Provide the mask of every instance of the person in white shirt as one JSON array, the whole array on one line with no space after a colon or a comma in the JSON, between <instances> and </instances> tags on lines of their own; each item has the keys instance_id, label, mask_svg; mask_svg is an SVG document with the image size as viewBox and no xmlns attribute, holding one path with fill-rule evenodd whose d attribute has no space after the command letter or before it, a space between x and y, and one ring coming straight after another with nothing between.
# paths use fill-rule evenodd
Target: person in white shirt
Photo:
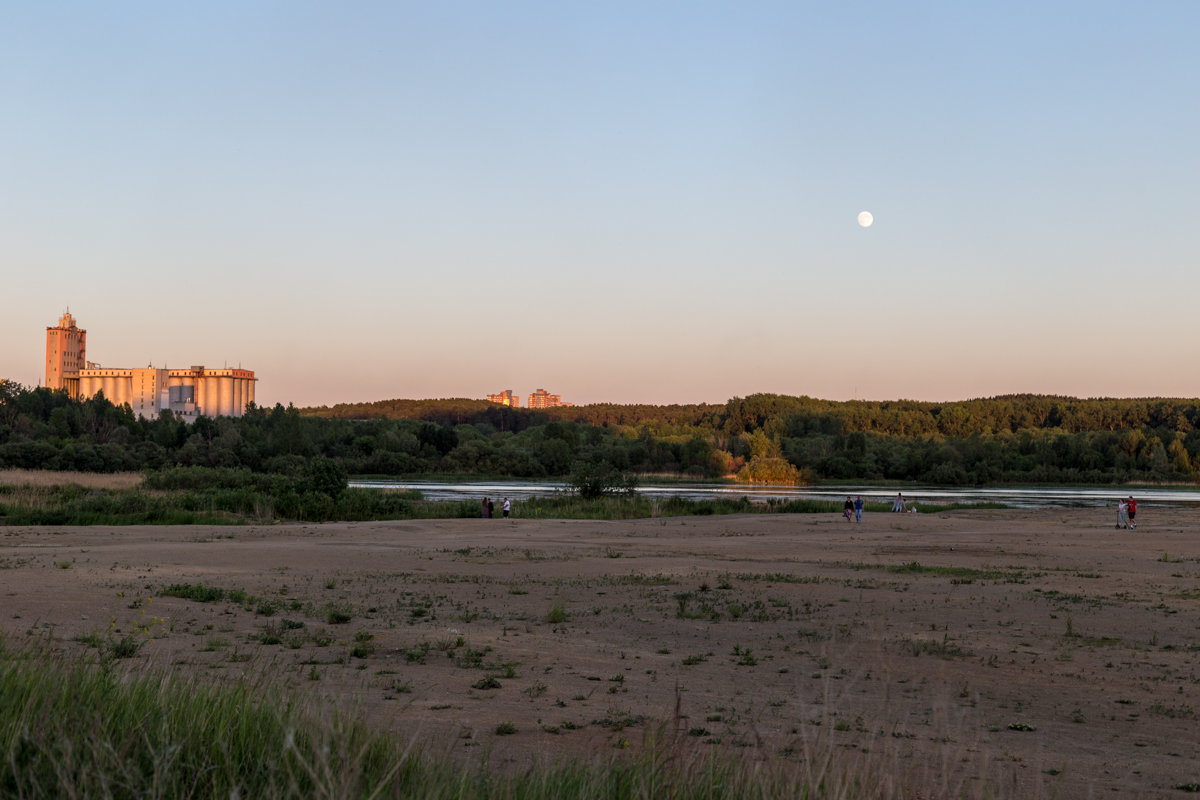
<instances>
[{"instance_id":1,"label":"person in white shirt","mask_svg":"<svg viewBox=\"0 0 1200 800\"><path fill-rule=\"evenodd\" d=\"M502 508L503 517L507 519L511 508L511 502L506 496L503 500Z\"/></svg>"}]
</instances>

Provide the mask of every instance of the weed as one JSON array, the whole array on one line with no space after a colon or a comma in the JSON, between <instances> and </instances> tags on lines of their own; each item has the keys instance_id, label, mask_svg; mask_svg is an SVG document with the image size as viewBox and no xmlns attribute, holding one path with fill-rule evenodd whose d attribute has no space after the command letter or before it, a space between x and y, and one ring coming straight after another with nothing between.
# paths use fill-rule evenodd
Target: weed
<instances>
[{"instance_id":1,"label":"weed","mask_svg":"<svg viewBox=\"0 0 1200 800\"><path fill-rule=\"evenodd\" d=\"M421 642L414 646L404 651L404 656L407 663L412 663L425 664L427 655L430 651L431 647L428 642Z\"/></svg>"},{"instance_id":2,"label":"weed","mask_svg":"<svg viewBox=\"0 0 1200 800\"><path fill-rule=\"evenodd\" d=\"M913 656L928 654L944 659L963 657L969 657L971 653L953 642L947 635L943 635L942 640L914 639L903 640L911 650Z\"/></svg>"},{"instance_id":3,"label":"weed","mask_svg":"<svg viewBox=\"0 0 1200 800\"><path fill-rule=\"evenodd\" d=\"M224 598L226 594L225 590L219 588L206 586L202 584L173 584L159 591L159 595L174 597L200 602L217 602Z\"/></svg>"},{"instance_id":4,"label":"weed","mask_svg":"<svg viewBox=\"0 0 1200 800\"><path fill-rule=\"evenodd\" d=\"M758 664L757 660L753 655L750 648L744 648L739 645L735 645L732 651L732 655L737 659L736 664L739 666L754 666Z\"/></svg>"},{"instance_id":5,"label":"weed","mask_svg":"<svg viewBox=\"0 0 1200 800\"><path fill-rule=\"evenodd\" d=\"M645 722L646 717L643 715L635 715L620 709L610 709L607 716L593 721L593 724L597 725L603 728L619 731L629 727L633 727L641 725Z\"/></svg>"},{"instance_id":6,"label":"weed","mask_svg":"<svg viewBox=\"0 0 1200 800\"><path fill-rule=\"evenodd\" d=\"M471 648L467 648L461 653L454 653L453 658L455 665L461 668L482 668L484 658L491 649L489 646L481 650ZM426 644L426 651L429 649Z\"/></svg>"}]
</instances>

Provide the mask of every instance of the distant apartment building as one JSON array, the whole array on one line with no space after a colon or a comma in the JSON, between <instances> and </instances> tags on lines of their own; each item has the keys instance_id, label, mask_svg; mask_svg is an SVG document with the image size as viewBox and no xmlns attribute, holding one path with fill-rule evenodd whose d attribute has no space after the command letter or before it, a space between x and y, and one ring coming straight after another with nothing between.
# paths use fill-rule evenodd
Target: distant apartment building
<instances>
[{"instance_id":1,"label":"distant apartment building","mask_svg":"<svg viewBox=\"0 0 1200 800\"><path fill-rule=\"evenodd\" d=\"M77 397L79 393L79 371L86 367L86 330L78 328L74 319L68 311L61 316L57 327L46 327L46 388L66 391L71 397Z\"/></svg>"},{"instance_id":2,"label":"distant apartment building","mask_svg":"<svg viewBox=\"0 0 1200 800\"><path fill-rule=\"evenodd\" d=\"M541 409L559 407L568 407L572 405L571 403L564 403L559 395L549 393L543 389L538 389L537 391L529 395L528 404L528 409Z\"/></svg>"},{"instance_id":3,"label":"distant apartment building","mask_svg":"<svg viewBox=\"0 0 1200 800\"><path fill-rule=\"evenodd\" d=\"M72 398L83 399L102 393L105 398L117 405L129 404L136 416L153 419L163 410L169 410L190 421L200 416L242 416L247 405L254 402L256 378L254 371L237 368L212 369L197 365L184 369L153 368L108 368L85 360L86 332L78 328L69 312L60 319L58 328L47 328L46 383L48 388L65 390Z\"/></svg>"},{"instance_id":4,"label":"distant apartment building","mask_svg":"<svg viewBox=\"0 0 1200 800\"><path fill-rule=\"evenodd\" d=\"M487 400L491 402L496 403L515 408L519 406L519 396L515 395L511 390L505 390L497 394L491 394L487 395Z\"/></svg>"}]
</instances>

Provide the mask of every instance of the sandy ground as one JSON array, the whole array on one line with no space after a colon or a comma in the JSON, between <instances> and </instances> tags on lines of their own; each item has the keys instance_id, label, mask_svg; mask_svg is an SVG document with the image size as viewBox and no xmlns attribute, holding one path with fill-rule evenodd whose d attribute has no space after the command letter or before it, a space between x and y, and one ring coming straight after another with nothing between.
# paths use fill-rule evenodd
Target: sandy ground
<instances>
[{"instance_id":1,"label":"sandy ground","mask_svg":"<svg viewBox=\"0 0 1200 800\"><path fill-rule=\"evenodd\" d=\"M923 787L922 796L1083 797L1171 797L1200 782L1198 655L1200 651L1200 510L1142 509L1140 531L1115 531L1110 513L1090 510L952 512L935 515L869 514L861 525L822 515L679 518L625 522L464 520L244 527L0 528L1 630L9 647L35 637L68 654L96 654L91 642L132 636L145 644L124 666L223 679L262 674L298 693L361 710L372 723L462 756L519 766L534 758L634 750L663 730L698 748L719 748L776 763L832 753ZM246 592L248 600L203 603L159 594L167 586L183 583Z\"/></svg>"}]
</instances>

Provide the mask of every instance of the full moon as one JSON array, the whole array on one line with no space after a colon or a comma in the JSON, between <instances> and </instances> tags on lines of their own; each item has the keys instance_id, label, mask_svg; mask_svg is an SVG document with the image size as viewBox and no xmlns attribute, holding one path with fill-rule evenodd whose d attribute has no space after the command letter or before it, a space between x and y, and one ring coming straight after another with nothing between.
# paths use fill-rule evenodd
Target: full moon
<instances>
[{"instance_id":1,"label":"full moon","mask_svg":"<svg viewBox=\"0 0 1200 800\"><path fill-rule=\"evenodd\" d=\"M870 227L873 223L873 215L867 211L861 211L857 217L857 221L860 226L864 228Z\"/></svg>"}]
</instances>

